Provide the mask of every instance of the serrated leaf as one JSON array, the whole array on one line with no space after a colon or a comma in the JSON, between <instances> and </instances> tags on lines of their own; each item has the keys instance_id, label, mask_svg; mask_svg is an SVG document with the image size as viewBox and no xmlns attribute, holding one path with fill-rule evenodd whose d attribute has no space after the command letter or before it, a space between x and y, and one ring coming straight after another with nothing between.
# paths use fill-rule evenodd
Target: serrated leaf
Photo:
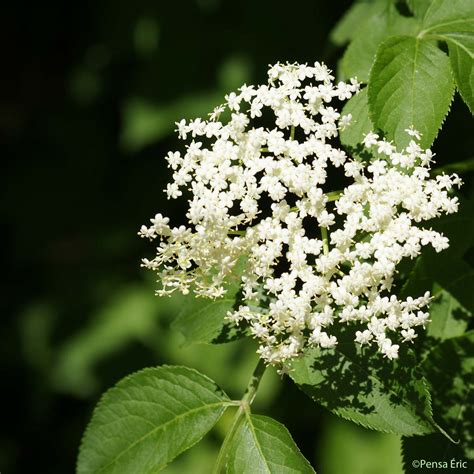
<instances>
[{"instance_id":1,"label":"serrated leaf","mask_svg":"<svg viewBox=\"0 0 474 474\"><path fill-rule=\"evenodd\" d=\"M464 460L469 459L474 460L474 332L470 331L463 336L445 341L432 350L423 363L423 368L425 372L433 394L433 408L435 413L452 437L460 442L456 445L450 442L444 437L435 434L425 437L403 439L403 455L405 464L409 469L414 459L424 459L428 461L447 462L449 467L451 459ZM471 471L474 463L470 463ZM470 472L467 465L466 472Z\"/></svg>"},{"instance_id":2,"label":"serrated leaf","mask_svg":"<svg viewBox=\"0 0 474 474\"><path fill-rule=\"evenodd\" d=\"M390 0L376 0L370 1L365 0L356 2L348 9L330 33L330 41L337 46L341 46L350 41L351 41L359 28L363 28L371 16L385 8L389 1Z\"/></svg>"},{"instance_id":3,"label":"serrated leaf","mask_svg":"<svg viewBox=\"0 0 474 474\"><path fill-rule=\"evenodd\" d=\"M182 333L185 337L187 343L222 343L232 341L245 335L245 328L240 330L225 319L227 312L233 309L240 289L240 275L246 260L241 259L236 266L232 280L228 282L225 286L226 293L223 297L214 299L200 298L196 298L192 293L186 296L181 312L173 322L172 327Z\"/></svg>"},{"instance_id":4,"label":"serrated leaf","mask_svg":"<svg viewBox=\"0 0 474 474\"><path fill-rule=\"evenodd\" d=\"M96 408L83 438L78 459L77 474L127 474L133 472L145 474L158 472L177 456L200 440L215 424L229 404L229 398L213 381L196 371L188 368L175 366L165 366L157 368L149 368L126 377L106 393Z\"/></svg>"},{"instance_id":5,"label":"serrated leaf","mask_svg":"<svg viewBox=\"0 0 474 474\"><path fill-rule=\"evenodd\" d=\"M448 43L450 61L458 90L465 103L467 104L471 112L474 113L474 33L446 33L443 35L438 35Z\"/></svg>"},{"instance_id":6,"label":"serrated leaf","mask_svg":"<svg viewBox=\"0 0 474 474\"><path fill-rule=\"evenodd\" d=\"M375 62L371 70L368 93L370 116L376 126L385 132L389 140L393 140L399 147L406 145L411 139L404 130L412 126L422 134L420 146L429 147L436 136L449 109L453 95L454 87L448 56L430 42L407 36L394 36L385 41L378 49Z\"/></svg>"},{"instance_id":7,"label":"serrated leaf","mask_svg":"<svg viewBox=\"0 0 474 474\"><path fill-rule=\"evenodd\" d=\"M251 414L247 413L233 440L227 464L227 474L309 474L315 472L308 461L302 455L285 426L269 417Z\"/></svg>"},{"instance_id":8,"label":"serrated leaf","mask_svg":"<svg viewBox=\"0 0 474 474\"><path fill-rule=\"evenodd\" d=\"M362 142L364 135L369 132L375 129L369 117L368 111L367 92L367 88L363 88L358 94L354 96L347 102L342 111L342 115L352 114L352 120L350 125L340 132L340 138L341 142L351 155L365 160L370 158L370 153L363 147Z\"/></svg>"},{"instance_id":9,"label":"serrated leaf","mask_svg":"<svg viewBox=\"0 0 474 474\"><path fill-rule=\"evenodd\" d=\"M465 31L471 31L474 26L474 2L471 0L433 0L426 10L422 24L422 33L433 32L441 32L450 31L454 32Z\"/></svg>"},{"instance_id":10,"label":"serrated leaf","mask_svg":"<svg viewBox=\"0 0 474 474\"><path fill-rule=\"evenodd\" d=\"M388 433L402 434L407 436L427 434L434 431L431 413L430 397L421 374L412 368L415 364L414 360L406 354L400 355L400 363L389 362L378 353L362 352L353 341L343 343L339 340L337 348L332 350L311 349L302 357L294 361L289 375L304 392L308 394L311 398L337 415L368 428Z\"/></svg>"},{"instance_id":11,"label":"serrated leaf","mask_svg":"<svg viewBox=\"0 0 474 474\"><path fill-rule=\"evenodd\" d=\"M367 82L369 78L369 73L374 61L377 49L382 42L391 35L410 34L415 34L418 29L415 19L401 16L396 10L392 5L376 13L359 28L354 36L353 40L347 49L341 61L341 71L344 79L352 77L357 77L360 82Z\"/></svg>"}]
</instances>

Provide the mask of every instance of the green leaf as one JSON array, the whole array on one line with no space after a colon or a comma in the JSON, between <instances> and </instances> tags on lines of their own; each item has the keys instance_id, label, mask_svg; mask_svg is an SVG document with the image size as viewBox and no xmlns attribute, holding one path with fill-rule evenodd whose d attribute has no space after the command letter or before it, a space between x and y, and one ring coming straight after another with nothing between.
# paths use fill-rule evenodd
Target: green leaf
<instances>
[{"instance_id":1,"label":"green leaf","mask_svg":"<svg viewBox=\"0 0 474 474\"><path fill-rule=\"evenodd\" d=\"M423 363L423 368L431 388L433 396L433 408L436 415L452 437L460 442L456 445L442 436L435 434L426 437L403 439L403 455L406 466L410 466L414 459L423 459L450 463L451 459L464 460L469 459L474 461L474 332L472 331L463 336L445 341L430 352ZM470 463L470 469L466 468L465 472L471 472L474 467L474 463Z\"/></svg>"},{"instance_id":2,"label":"green leaf","mask_svg":"<svg viewBox=\"0 0 474 474\"><path fill-rule=\"evenodd\" d=\"M374 61L377 49L382 41L388 37L395 34L415 34L417 30L417 23L414 19L401 16L392 5L376 13L371 17L358 29L351 43L347 49L341 61L341 70L343 78L356 77L362 82L367 82L369 78L369 73Z\"/></svg>"},{"instance_id":3,"label":"green leaf","mask_svg":"<svg viewBox=\"0 0 474 474\"><path fill-rule=\"evenodd\" d=\"M409 8L416 18L421 19L423 19L424 15L425 15L426 11L432 2L432 0L407 0L407 4Z\"/></svg>"},{"instance_id":4,"label":"green leaf","mask_svg":"<svg viewBox=\"0 0 474 474\"><path fill-rule=\"evenodd\" d=\"M422 33L433 32L443 32L448 31L455 32L472 30L474 26L474 2L471 0L433 0L426 10L422 24Z\"/></svg>"},{"instance_id":5,"label":"green leaf","mask_svg":"<svg viewBox=\"0 0 474 474\"><path fill-rule=\"evenodd\" d=\"M368 111L367 94L367 88L363 88L358 94L354 96L347 102L342 111L343 115L352 114L352 120L350 125L340 132L340 138L341 142L351 155L364 159L370 159L370 153L363 147L362 142L364 135L369 132L374 130L374 127L369 117Z\"/></svg>"},{"instance_id":6,"label":"green leaf","mask_svg":"<svg viewBox=\"0 0 474 474\"><path fill-rule=\"evenodd\" d=\"M363 28L371 17L376 13L384 9L389 2L389 0L367 0L356 2L348 9L330 33L330 41L337 46L341 46L353 39L359 28Z\"/></svg>"},{"instance_id":7,"label":"green leaf","mask_svg":"<svg viewBox=\"0 0 474 474\"><path fill-rule=\"evenodd\" d=\"M188 368L176 366L165 366L157 368L148 368L124 378L113 388L107 391L96 408L83 439L78 460L78 474L114 474L135 472L142 474L155 473L164 467L178 455L198 442L215 424L229 404L229 398L216 385L213 381L196 371Z\"/></svg>"},{"instance_id":8,"label":"green leaf","mask_svg":"<svg viewBox=\"0 0 474 474\"><path fill-rule=\"evenodd\" d=\"M450 61L458 90L465 103L467 104L471 112L474 113L474 33L447 33L443 35L438 35L440 38L445 40L448 44Z\"/></svg>"},{"instance_id":9,"label":"green leaf","mask_svg":"<svg viewBox=\"0 0 474 474\"><path fill-rule=\"evenodd\" d=\"M440 339L446 339L462 335L467 329L472 313L450 293L435 283L432 294L436 296L436 300L432 302L429 309L431 322L428 327L427 334L432 337ZM469 274L465 274L464 278L457 280L457 284L462 288L466 285L468 287L474 285L474 271Z\"/></svg>"},{"instance_id":10,"label":"green leaf","mask_svg":"<svg viewBox=\"0 0 474 474\"><path fill-rule=\"evenodd\" d=\"M240 289L240 274L247 260L241 259L236 266L232 280L225 285L226 292L223 297L211 300L206 298L197 298L191 293L185 298L181 312L172 324L173 328L181 332L185 337L187 343L222 343L231 341L239 338L245 335L245 328L239 329L225 319L227 312L234 308Z\"/></svg>"},{"instance_id":11,"label":"green leaf","mask_svg":"<svg viewBox=\"0 0 474 474\"><path fill-rule=\"evenodd\" d=\"M304 457L299 450L285 426L271 418L247 413L232 442L227 465L227 474L302 474L315 472L309 463Z\"/></svg>"},{"instance_id":12,"label":"green leaf","mask_svg":"<svg viewBox=\"0 0 474 474\"><path fill-rule=\"evenodd\" d=\"M201 298L196 298L192 295L186 298L181 312L172 324L173 328L180 331L185 337L187 343L210 343L216 340L223 331L230 331L231 327L225 320L226 313L233 308L235 303L235 294L227 293L224 297L213 300Z\"/></svg>"},{"instance_id":13,"label":"green leaf","mask_svg":"<svg viewBox=\"0 0 474 474\"><path fill-rule=\"evenodd\" d=\"M453 96L454 86L448 57L431 42L405 36L396 36L390 38L379 47L374 65L371 71L368 92L370 115L375 125L386 133L389 140L394 140L397 146L405 146L410 138L404 130L411 126L422 133L421 146L429 147L436 136L449 109Z\"/></svg>"},{"instance_id":14,"label":"green leaf","mask_svg":"<svg viewBox=\"0 0 474 474\"><path fill-rule=\"evenodd\" d=\"M423 377L420 373L413 369L415 362L409 354L401 353L398 363L389 362L378 353L371 352L371 348L360 349L352 341L345 343L339 339L338 347L333 350L310 349L303 357L294 361L289 374L299 387L314 400L339 416L371 429L388 433L402 434L407 436L427 434L434 430L432 418L429 393L426 389Z\"/></svg>"}]
</instances>

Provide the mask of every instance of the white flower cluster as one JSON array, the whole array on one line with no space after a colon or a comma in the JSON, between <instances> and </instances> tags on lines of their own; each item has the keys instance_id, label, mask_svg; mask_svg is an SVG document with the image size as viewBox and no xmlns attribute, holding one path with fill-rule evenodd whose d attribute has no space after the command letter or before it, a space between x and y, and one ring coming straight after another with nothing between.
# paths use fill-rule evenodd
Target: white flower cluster
<instances>
[{"instance_id":1,"label":"white flower cluster","mask_svg":"<svg viewBox=\"0 0 474 474\"><path fill-rule=\"evenodd\" d=\"M348 157L345 152L334 145L341 129L350 126L351 116L343 116L329 103L349 99L360 88L356 81L334 83L330 72L322 63L312 65L278 64L270 67L268 85L245 86L226 96L226 104L215 109L208 120L181 121L177 125L181 139L191 138L185 154L169 153L167 158L174 180L166 189L169 199L189 193L188 226L170 227L168 218L158 214L138 233L144 237L161 239L154 260L143 259L143 265L158 272L162 285L157 294L165 295L177 290L186 293L192 289L198 296L216 298L225 294L225 282L235 276L233 271L237 261L246 263L240 277L243 297L239 308L226 316L236 324L246 323L260 343L259 353L269 364L279 364L300 354L306 346L332 347L337 344L337 325L353 325L356 343L375 344L383 355L391 359L398 357L399 342L415 339L415 327L426 325L429 315L425 310L431 295L399 300L391 291L397 265L404 257L415 258L423 246L431 244L437 252L448 247L448 240L438 232L416 225L443 214L457 212L457 198L450 196L451 187L461 184L459 177L442 175L430 180L429 172L432 153L419 147L419 134L413 129L406 130L412 139L402 152L375 133L366 134L363 144L375 157L368 163ZM325 188L331 168L338 168L347 185L343 191L331 192ZM229 115L226 121L218 121L221 114Z\"/></svg>"}]
</instances>

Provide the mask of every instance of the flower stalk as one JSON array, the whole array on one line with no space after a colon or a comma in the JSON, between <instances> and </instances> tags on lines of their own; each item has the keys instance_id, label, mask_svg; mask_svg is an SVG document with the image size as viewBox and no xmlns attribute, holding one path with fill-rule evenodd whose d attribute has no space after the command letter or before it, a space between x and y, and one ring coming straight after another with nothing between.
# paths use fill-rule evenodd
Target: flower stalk
<instances>
[{"instance_id":1,"label":"flower stalk","mask_svg":"<svg viewBox=\"0 0 474 474\"><path fill-rule=\"evenodd\" d=\"M250 406L255 398L260 382L266 369L265 363L263 359L260 359L251 377L246 390L242 398L239 403L239 407L233 419L232 425L225 438L221 447L213 472L213 474L220 474L224 471L233 440L245 417L250 411Z\"/></svg>"}]
</instances>

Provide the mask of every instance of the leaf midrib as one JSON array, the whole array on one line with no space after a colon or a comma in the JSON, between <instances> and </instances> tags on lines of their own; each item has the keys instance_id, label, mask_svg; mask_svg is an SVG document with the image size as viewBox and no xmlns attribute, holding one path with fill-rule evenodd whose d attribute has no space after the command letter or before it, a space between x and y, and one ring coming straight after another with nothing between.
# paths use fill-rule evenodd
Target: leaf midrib
<instances>
[{"instance_id":1,"label":"leaf midrib","mask_svg":"<svg viewBox=\"0 0 474 474\"><path fill-rule=\"evenodd\" d=\"M474 22L474 19L460 19L456 20L452 20L447 22L434 24L427 28L421 31L419 34L421 36L429 32L437 29L443 27L460 23L464 23L469 24Z\"/></svg>"},{"instance_id":2,"label":"leaf midrib","mask_svg":"<svg viewBox=\"0 0 474 474\"><path fill-rule=\"evenodd\" d=\"M256 434L251 418L250 414L248 410L245 410L245 414L249 427L249 429L253 438L254 438L255 444L262 460L263 460L265 467L266 468L268 473L271 474L271 471L265 457L260 445L260 443Z\"/></svg>"}]
</instances>

